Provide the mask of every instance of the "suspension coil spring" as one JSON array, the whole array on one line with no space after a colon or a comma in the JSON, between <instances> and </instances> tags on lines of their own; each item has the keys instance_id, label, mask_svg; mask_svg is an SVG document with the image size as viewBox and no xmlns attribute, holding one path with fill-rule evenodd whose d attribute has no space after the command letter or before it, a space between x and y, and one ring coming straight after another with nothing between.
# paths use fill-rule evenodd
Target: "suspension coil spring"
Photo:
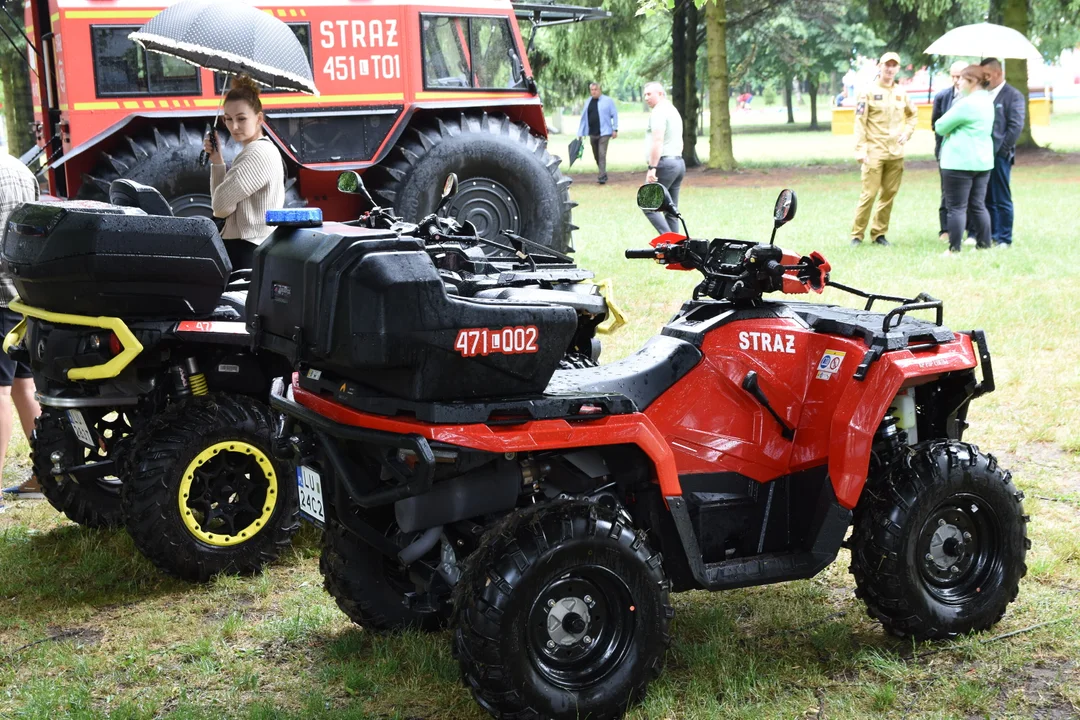
<instances>
[{"instance_id":1,"label":"suspension coil spring","mask_svg":"<svg viewBox=\"0 0 1080 720\"><path fill-rule=\"evenodd\" d=\"M208 383L205 377L202 373L197 373L189 377L189 381L192 394L196 396L203 396L208 394Z\"/></svg>"}]
</instances>

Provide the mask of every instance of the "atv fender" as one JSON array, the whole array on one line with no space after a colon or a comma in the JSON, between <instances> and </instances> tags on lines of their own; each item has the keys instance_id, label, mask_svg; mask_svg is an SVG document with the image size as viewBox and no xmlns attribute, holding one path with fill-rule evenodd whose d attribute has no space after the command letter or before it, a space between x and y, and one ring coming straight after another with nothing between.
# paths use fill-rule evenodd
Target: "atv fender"
<instances>
[{"instance_id":1,"label":"atv fender","mask_svg":"<svg viewBox=\"0 0 1080 720\"><path fill-rule=\"evenodd\" d=\"M866 481L873 439L883 418L894 398L904 385L912 386L934 381L942 374L976 368L976 356L970 336L959 334L954 342L915 352L904 350L888 353L872 366L864 381L849 381L833 415L829 456L829 473L837 500L845 508L852 509L856 506Z\"/></svg>"}]
</instances>

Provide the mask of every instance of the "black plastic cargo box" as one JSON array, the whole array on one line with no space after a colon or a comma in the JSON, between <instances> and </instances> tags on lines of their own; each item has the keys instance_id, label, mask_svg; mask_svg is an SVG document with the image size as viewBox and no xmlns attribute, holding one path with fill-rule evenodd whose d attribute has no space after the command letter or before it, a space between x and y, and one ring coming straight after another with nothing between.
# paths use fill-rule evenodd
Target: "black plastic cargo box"
<instances>
[{"instance_id":1,"label":"black plastic cargo box","mask_svg":"<svg viewBox=\"0 0 1080 720\"><path fill-rule=\"evenodd\" d=\"M313 229L279 228L255 253L252 289L248 296L247 316L259 346L400 398L421 401L479 398L542 392L566 350L577 323L573 308L543 304L450 297L421 240L335 223Z\"/></svg>"},{"instance_id":2,"label":"black plastic cargo box","mask_svg":"<svg viewBox=\"0 0 1080 720\"><path fill-rule=\"evenodd\" d=\"M15 210L9 217L3 240L2 257L21 299L27 304L55 312L153 319L195 317L213 312L231 274L231 264L215 226L211 219L151 216L138 209L91 202L73 201L60 203L28 203Z\"/></svg>"}]
</instances>

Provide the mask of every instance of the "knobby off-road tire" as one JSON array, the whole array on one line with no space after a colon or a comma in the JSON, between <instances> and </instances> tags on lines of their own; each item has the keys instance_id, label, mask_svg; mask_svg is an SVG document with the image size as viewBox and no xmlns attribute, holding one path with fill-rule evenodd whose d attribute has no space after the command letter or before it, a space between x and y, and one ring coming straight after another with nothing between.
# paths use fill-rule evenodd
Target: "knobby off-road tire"
<instances>
[{"instance_id":1,"label":"knobby off-road tire","mask_svg":"<svg viewBox=\"0 0 1080 720\"><path fill-rule=\"evenodd\" d=\"M172 207L174 215L185 217L201 216L212 217L209 165L199 166L197 162L202 148L202 123L191 129L181 122L174 125L164 124L134 136L125 135L123 140L113 154L101 152L101 159L89 175L85 175L76 197L80 199L108 201L109 185L113 180L124 178L154 187L159 190ZM298 207L306 204L295 189L296 177L286 177L285 207ZM227 135L219 132L219 138L223 141L222 154L225 162L230 164L242 146Z\"/></svg>"},{"instance_id":2,"label":"knobby off-road tire","mask_svg":"<svg viewBox=\"0 0 1080 720\"><path fill-rule=\"evenodd\" d=\"M431 632L444 628L449 620L452 606L448 597L443 605L432 612L422 612L404 605L405 593L416 589L405 573L395 563L350 533L333 518L327 518L320 561L320 569L324 578L324 587L335 600L338 606L353 622L370 630L388 632L406 629L414 629Z\"/></svg>"},{"instance_id":3,"label":"knobby off-road tire","mask_svg":"<svg viewBox=\"0 0 1080 720\"><path fill-rule=\"evenodd\" d=\"M1022 504L1023 495L992 456L980 453L974 445L952 441L930 441L913 447L901 467L876 487L866 489L854 516L851 569L857 585L856 595L865 602L869 614L895 635L923 640L949 638L990 627L1001 619L1008 605L1017 597L1019 580L1026 574L1025 555L1030 546Z\"/></svg>"},{"instance_id":4,"label":"knobby off-road tire","mask_svg":"<svg viewBox=\"0 0 1080 720\"><path fill-rule=\"evenodd\" d=\"M559 169L560 160L548 153L546 140L532 134L529 127L500 114L462 113L455 120L447 117L422 121L407 129L387 158L373 170L371 186L373 191L408 221L416 222L437 208L446 176L453 171L459 176L459 189L447 213L461 220L471 220L483 237L506 242L500 230L509 229L533 241L563 252L572 249L571 211L575 204L569 198L570 178L563 176Z\"/></svg>"},{"instance_id":5,"label":"knobby off-road tire","mask_svg":"<svg viewBox=\"0 0 1080 720\"><path fill-rule=\"evenodd\" d=\"M92 409L82 411L89 430L102 436L106 444L105 450L88 448L78 441L66 412L45 407L35 422L35 431L31 443L31 457L34 473L46 498L54 508L76 523L91 528L123 527L124 519L121 498L121 478L124 474L126 448L123 441L130 436L131 429L122 413ZM119 467L97 479L78 482L71 476L53 476L51 455L55 452L62 452L64 466L99 463L112 458L119 462Z\"/></svg>"},{"instance_id":6,"label":"knobby off-road tire","mask_svg":"<svg viewBox=\"0 0 1080 720\"><path fill-rule=\"evenodd\" d=\"M122 496L128 530L140 551L164 572L191 582L203 582L220 573L253 574L278 557L299 527L297 488L289 467L274 458L270 449L272 418L269 408L249 398L222 393L183 400L159 415L134 449L133 469L123 485Z\"/></svg>"},{"instance_id":7,"label":"knobby off-road tire","mask_svg":"<svg viewBox=\"0 0 1080 720\"><path fill-rule=\"evenodd\" d=\"M455 592L455 647L464 680L478 703L494 716L520 718L617 718L642 698L649 683L660 674L670 640L668 629L673 614L661 556L650 549L642 533L635 532L617 512L584 501L538 506L509 516L488 534L470 562Z\"/></svg>"}]
</instances>

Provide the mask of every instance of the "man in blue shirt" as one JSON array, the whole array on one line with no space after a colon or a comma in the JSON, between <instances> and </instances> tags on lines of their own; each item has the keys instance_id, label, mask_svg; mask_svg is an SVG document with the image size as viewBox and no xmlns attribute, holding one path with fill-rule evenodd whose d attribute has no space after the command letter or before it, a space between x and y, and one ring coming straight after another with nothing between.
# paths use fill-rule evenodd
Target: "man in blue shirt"
<instances>
[{"instance_id":1,"label":"man in blue shirt","mask_svg":"<svg viewBox=\"0 0 1080 720\"><path fill-rule=\"evenodd\" d=\"M610 139L618 137L618 113L613 99L602 94L600 84L593 81L590 85L591 99L587 102L579 124L578 137L589 136L593 154L599 170L598 183L605 184L607 180L606 165L607 150Z\"/></svg>"}]
</instances>

